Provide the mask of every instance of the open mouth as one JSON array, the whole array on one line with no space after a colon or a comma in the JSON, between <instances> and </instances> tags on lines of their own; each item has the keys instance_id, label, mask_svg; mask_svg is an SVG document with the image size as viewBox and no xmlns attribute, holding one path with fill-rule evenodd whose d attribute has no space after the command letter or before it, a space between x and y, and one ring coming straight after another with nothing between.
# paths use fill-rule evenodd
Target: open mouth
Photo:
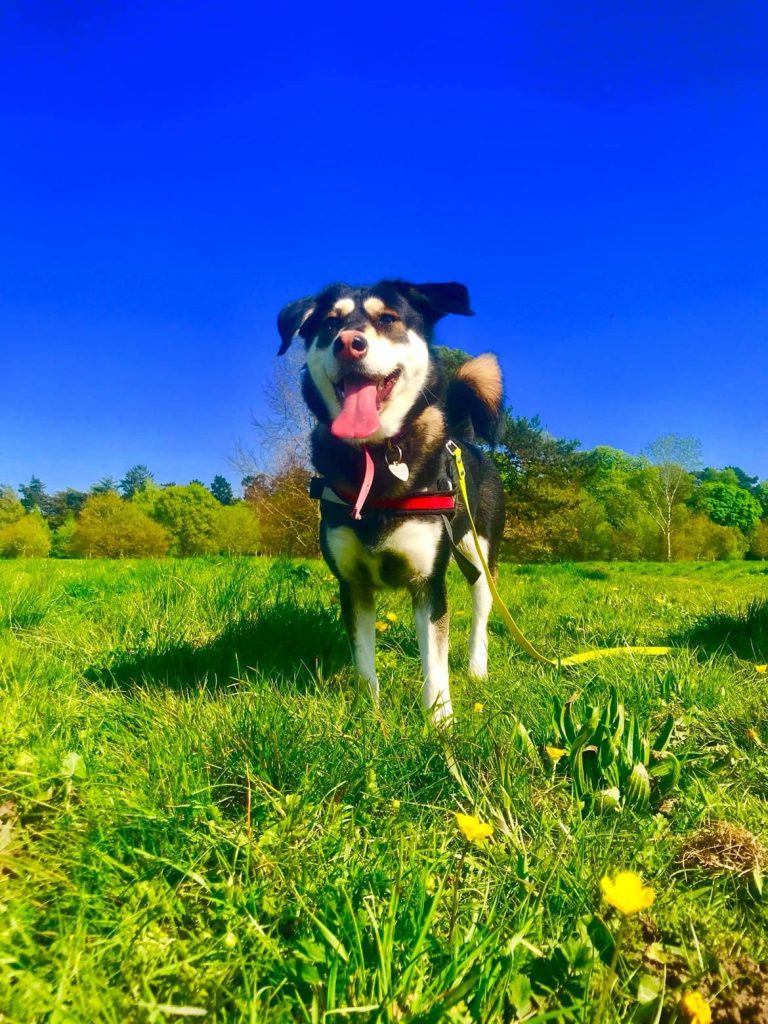
<instances>
[{"instance_id":1,"label":"open mouth","mask_svg":"<svg viewBox=\"0 0 768 1024\"><path fill-rule=\"evenodd\" d=\"M346 375L333 386L337 397L343 407L347 393L358 392L361 388L376 385L376 407L379 408L390 396L394 387L402 372L399 368L386 377L376 378L354 372Z\"/></svg>"},{"instance_id":2,"label":"open mouth","mask_svg":"<svg viewBox=\"0 0 768 1024\"><path fill-rule=\"evenodd\" d=\"M374 434L380 427L379 411L383 403L389 398L396 383L401 374L401 370L397 369L387 376L378 378L368 376L355 372L348 373L334 385L341 409L331 425L331 433L336 437L350 439L364 439Z\"/></svg>"}]
</instances>

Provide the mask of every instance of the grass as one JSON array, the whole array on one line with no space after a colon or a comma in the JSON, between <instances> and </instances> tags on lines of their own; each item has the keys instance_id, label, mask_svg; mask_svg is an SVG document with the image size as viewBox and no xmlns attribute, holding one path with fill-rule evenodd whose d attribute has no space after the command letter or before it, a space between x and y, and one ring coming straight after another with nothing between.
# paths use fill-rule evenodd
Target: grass
<instances>
[{"instance_id":1,"label":"grass","mask_svg":"<svg viewBox=\"0 0 768 1024\"><path fill-rule=\"evenodd\" d=\"M33 1022L302 1021L420 1022L592 1021L603 987L611 986L605 1021L673 1021L682 990L698 988L724 1021L735 1005L768 1013L768 915L761 894L760 866L768 838L768 678L754 664L768 661L766 570L761 564L504 566L500 587L527 634L549 654L618 643L675 644L675 653L662 659L615 659L560 673L523 657L493 619L490 680L479 684L466 677L469 594L458 576L452 579L452 682L457 721L449 739L427 727L419 707L420 669L405 597L384 594L379 612L398 616L378 638L383 701L379 716L354 689L332 584L323 565L251 559L126 562L6 562L0 571L0 1022ZM553 699L570 700L582 719L588 705L605 707L613 691L650 735L673 713L671 748L682 765L680 781L662 804L598 814L575 797L567 757L554 765L542 749L554 741ZM600 877L623 867L639 871L657 894L652 908L626 920L615 975L607 968L620 922L600 900ZM495 827L490 843L469 845L456 828L454 812L474 813Z\"/></svg>"}]
</instances>

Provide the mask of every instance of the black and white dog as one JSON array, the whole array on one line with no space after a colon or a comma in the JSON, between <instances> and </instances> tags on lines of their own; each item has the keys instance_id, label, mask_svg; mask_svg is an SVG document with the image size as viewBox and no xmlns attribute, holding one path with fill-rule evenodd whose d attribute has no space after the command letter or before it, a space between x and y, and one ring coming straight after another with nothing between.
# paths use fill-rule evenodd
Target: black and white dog
<instances>
[{"instance_id":1,"label":"black and white dog","mask_svg":"<svg viewBox=\"0 0 768 1024\"><path fill-rule=\"evenodd\" d=\"M401 280L385 280L371 287L331 286L317 295L290 302L278 316L282 355L298 335L306 345L306 363L302 379L303 397L318 421L312 437L313 464L321 477L314 496L321 498L321 546L325 559L339 581L341 609L359 673L377 701L379 687L375 666L375 591L385 587L406 587L411 595L424 674L423 703L437 722L449 719L452 713L449 685L446 574L451 553L457 548L467 576L479 563L460 495L455 494L453 461L448 446L452 440L460 446L466 468L470 505L491 571L496 569L504 519L503 489L491 457L472 443L476 437L494 442L500 419L503 382L496 357L487 353L462 364L448 382L432 348L433 327L446 314L472 315L467 288L457 283L415 285ZM492 602L488 583L474 571L469 670L477 678L487 674L487 622Z\"/></svg>"}]
</instances>

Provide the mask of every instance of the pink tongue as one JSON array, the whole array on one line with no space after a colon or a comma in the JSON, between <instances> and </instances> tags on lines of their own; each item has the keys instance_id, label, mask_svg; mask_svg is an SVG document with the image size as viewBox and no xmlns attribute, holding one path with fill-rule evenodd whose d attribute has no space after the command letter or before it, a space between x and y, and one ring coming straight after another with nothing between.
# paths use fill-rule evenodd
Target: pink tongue
<instances>
[{"instance_id":1,"label":"pink tongue","mask_svg":"<svg viewBox=\"0 0 768 1024\"><path fill-rule=\"evenodd\" d=\"M342 410L331 425L331 432L335 437L361 439L368 437L378 429L380 424L377 405L377 384L360 377L349 377L346 381Z\"/></svg>"}]
</instances>

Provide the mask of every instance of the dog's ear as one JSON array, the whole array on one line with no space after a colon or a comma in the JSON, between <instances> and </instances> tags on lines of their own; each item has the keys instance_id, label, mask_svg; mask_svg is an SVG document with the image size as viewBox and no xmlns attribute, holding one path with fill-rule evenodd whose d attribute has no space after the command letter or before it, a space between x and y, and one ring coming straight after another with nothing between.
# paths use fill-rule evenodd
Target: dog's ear
<instances>
[{"instance_id":1,"label":"dog's ear","mask_svg":"<svg viewBox=\"0 0 768 1024\"><path fill-rule=\"evenodd\" d=\"M468 289L462 284L455 282L446 283L430 283L409 285L407 295L410 301L433 322L448 314L454 314L473 317L474 313L470 307Z\"/></svg>"},{"instance_id":2,"label":"dog's ear","mask_svg":"<svg viewBox=\"0 0 768 1024\"><path fill-rule=\"evenodd\" d=\"M299 330L315 309L315 298L311 296L296 300L286 305L279 314L277 323L281 344L278 355L282 355L287 351Z\"/></svg>"}]
</instances>

